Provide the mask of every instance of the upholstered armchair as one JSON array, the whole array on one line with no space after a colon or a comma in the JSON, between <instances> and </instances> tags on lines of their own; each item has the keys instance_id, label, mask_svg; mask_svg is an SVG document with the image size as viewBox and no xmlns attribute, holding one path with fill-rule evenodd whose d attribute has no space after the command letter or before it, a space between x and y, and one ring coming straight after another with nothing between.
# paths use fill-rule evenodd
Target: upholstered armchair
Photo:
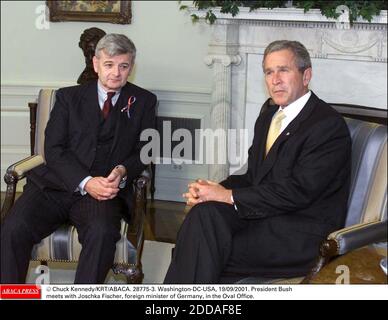
<instances>
[{"instance_id":1,"label":"upholstered armchair","mask_svg":"<svg viewBox=\"0 0 388 320\"><path fill-rule=\"evenodd\" d=\"M349 252L374 243L387 242L387 115L387 111L357 106L341 104L332 104L336 109L344 115L352 138L352 165L351 188L345 227L328 235L321 245L318 259L315 266L301 283L309 283L327 263L336 258ZM361 119L367 119L374 122L365 121Z\"/></svg>"},{"instance_id":2,"label":"upholstered armchair","mask_svg":"<svg viewBox=\"0 0 388 320\"><path fill-rule=\"evenodd\" d=\"M117 274L125 274L128 283L141 283L143 278L141 259L144 239L144 224L146 208L146 195L147 185L150 180L150 170L146 169L142 175L133 181L133 185L134 191L132 200L134 204L131 214L131 220L128 224L122 219L121 226L121 239L117 242L113 270ZM31 156L16 163L11 165L7 170L4 179L7 185L6 195L1 214L2 219L7 215L15 200L16 185L25 177L27 172L37 166L44 162L44 132L50 113L55 101L55 90L51 89L40 89L37 103L29 103L30 113L30 121L31 129L30 133L31 151ZM81 246L78 240L77 230L71 225L67 224L62 226L49 236L33 247L31 260L39 261L43 264L50 262L77 262L81 251Z\"/></svg>"},{"instance_id":3,"label":"upholstered armchair","mask_svg":"<svg viewBox=\"0 0 388 320\"><path fill-rule=\"evenodd\" d=\"M387 242L387 111L359 106L342 104L332 104L332 106L344 116L352 138L352 166L350 196L348 203L348 209L345 227L330 234L321 244L317 257L316 264L306 276L284 279L274 279L251 277L242 279L237 283L268 283L285 284L310 283L329 262L351 251L379 242Z\"/></svg>"}]
</instances>

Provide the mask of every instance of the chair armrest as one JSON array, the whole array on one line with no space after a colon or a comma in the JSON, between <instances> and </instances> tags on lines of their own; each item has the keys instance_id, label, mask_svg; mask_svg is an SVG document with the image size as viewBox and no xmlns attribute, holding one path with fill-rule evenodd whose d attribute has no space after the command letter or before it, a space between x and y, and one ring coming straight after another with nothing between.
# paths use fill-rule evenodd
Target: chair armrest
<instances>
[{"instance_id":1,"label":"chair armrest","mask_svg":"<svg viewBox=\"0 0 388 320\"><path fill-rule=\"evenodd\" d=\"M364 223L353 225L349 227L341 229L330 234L327 238L328 240L332 240L336 243L336 248L335 255L341 255L353 250L357 249L369 244L377 242L383 242L387 241L387 221L378 221L374 222Z\"/></svg>"},{"instance_id":2,"label":"chair armrest","mask_svg":"<svg viewBox=\"0 0 388 320\"><path fill-rule=\"evenodd\" d=\"M149 165L149 167L148 165L144 171L143 169L143 171L138 178L135 179L135 181L143 178L150 180L152 179L152 172L151 165Z\"/></svg>"},{"instance_id":3,"label":"chair armrest","mask_svg":"<svg viewBox=\"0 0 388 320\"><path fill-rule=\"evenodd\" d=\"M133 182L134 192L132 201L133 203L133 209L131 213L131 219L128 226L127 238L137 249L141 249L143 241L144 233L143 235L144 227L144 223L146 211L147 191L147 186L149 185L150 181L149 169L148 168L142 172L140 176L134 179Z\"/></svg>"},{"instance_id":4,"label":"chair armrest","mask_svg":"<svg viewBox=\"0 0 388 320\"><path fill-rule=\"evenodd\" d=\"M138 177L133 180L133 182L135 193L136 199L145 200L146 200L146 189L151 180L152 173L150 167L148 166Z\"/></svg>"},{"instance_id":5,"label":"chair armrest","mask_svg":"<svg viewBox=\"0 0 388 320\"><path fill-rule=\"evenodd\" d=\"M24 159L18 162L13 164L8 167L4 177L4 180L7 185L7 188L5 197L1 212L1 220L7 215L13 204L15 199L16 188L17 182L24 178L26 173L30 170L44 163L43 157L39 155L35 155Z\"/></svg>"},{"instance_id":6,"label":"chair armrest","mask_svg":"<svg viewBox=\"0 0 388 320\"><path fill-rule=\"evenodd\" d=\"M6 175L11 175L20 180L24 177L27 172L36 167L44 163L43 157L40 155L33 155L18 162L11 165L7 168Z\"/></svg>"},{"instance_id":7,"label":"chair armrest","mask_svg":"<svg viewBox=\"0 0 388 320\"><path fill-rule=\"evenodd\" d=\"M362 223L338 230L328 235L327 239L321 243L319 251L319 256L314 266L302 282L303 284L307 284L333 257L344 254L348 252L376 242L383 242L387 241L387 221L375 221L377 222Z\"/></svg>"}]
</instances>

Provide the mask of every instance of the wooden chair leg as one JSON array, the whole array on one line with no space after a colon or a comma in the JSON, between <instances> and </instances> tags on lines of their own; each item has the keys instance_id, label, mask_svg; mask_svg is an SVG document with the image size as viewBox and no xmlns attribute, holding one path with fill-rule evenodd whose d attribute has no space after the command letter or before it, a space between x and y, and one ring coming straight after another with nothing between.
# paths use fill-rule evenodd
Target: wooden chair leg
<instances>
[{"instance_id":1,"label":"wooden chair leg","mask_svg":"<svg viewBox=\"0 0 388 320\"><path fill-rule=\"evenodd\" d=\"M30 108L30 149L31 155L34 155L35 143L36 122L37 108L38 103L28 103L28 107Z\"/></svg>"},{"instance_id":2,"label":"wooden chair leg","mask_svg":"<svg viewBox=\"0 0 388 320\"><path fill-rule=\"evenodd\" d=\"M334 240L325 240L321 243L320 247L319 256L314 266L302 281L301 284L309 284L311 279L318 274L321 269L335 256L338 255L338 245L336 241Z\"/></svg>"},{"instance_id":3,"label":"wooden chair leg","mask_svg":"<svg viewBox=\"0 0 388 320\"><path fill-rule=\"evenodd\" d=\"M138 268L135 266L129 265L115 264L112 268L113 272L116 274L124 274L127 280L127 284L141 284L143 280L144 276L143 272L142 272L141 268L142 267Z\"/></svg>"},{"instance_id":4,"label":"wooden chair leg","mask_svg":"<svg viewBox=\"0 0 388 320\"><path fill-rule=\"evenodd\" d=\"M151 184L150 191L151 195L151 199L152 203L154 201L155 187L155 183L156 165L153 163L151 163L151 172L152 170Z\"/></svg>"},{"instance_id":5,"label":"wooden chair leg","mask_svg":"<svg viewBox=\"0 0 388 320\"><path fill-rule=\"evenodd\" d=\"M15 200L16 189L16 185L18 180L18 178L15 174L8 172L7 172L4 177L4 181L6 182L7 186L6 193L3 205L1 211L1 221L3 220L8 213L11 208L12 207Z\"/></svg>"}]
</instances>

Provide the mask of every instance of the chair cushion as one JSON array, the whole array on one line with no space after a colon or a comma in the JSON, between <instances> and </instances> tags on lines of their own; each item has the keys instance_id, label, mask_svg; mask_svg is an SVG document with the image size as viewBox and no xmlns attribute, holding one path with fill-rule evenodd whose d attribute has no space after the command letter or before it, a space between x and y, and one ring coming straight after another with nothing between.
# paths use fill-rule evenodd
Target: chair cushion
<instances>
[{"instance_id":1,"label":"chair cushion","mask_svg":"<svg viewBox=\"0 0 388 320\"><path fill-rule=\"evenodd\" d=\"M67 224L62 226L49 236L44 239L33 247L32 255L31 259L39 261L57 261L78 262L81 250L81 245L78 240L78 234L76 228L69 224ZM137 254L136 250L130 241L126 237L128 225L123 219L121 222L121 239L116 244L116 250L114 263L125 264L136 264L137 260Z\"/></svg>"}]
</instances>

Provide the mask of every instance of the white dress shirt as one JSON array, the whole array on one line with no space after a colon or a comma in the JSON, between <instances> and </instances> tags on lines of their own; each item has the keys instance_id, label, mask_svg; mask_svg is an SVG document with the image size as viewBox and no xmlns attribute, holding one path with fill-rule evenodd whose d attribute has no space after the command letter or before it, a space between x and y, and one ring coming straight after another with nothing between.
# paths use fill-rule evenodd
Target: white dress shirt
<instances>
[{"instance_id":1,"label":"white dress shirt","mask_svg":"<svg viewBox=\"0 0 388 320\"><path fill-rule=\"evenodd\" d=\"M106 101L107 97L107 91L104 90L100 82L100 80L98 80L97 84L97 88L99 105L101 110L103 109L104 102ZM112 97L112 105L114 109L114 107L120 95L121 90L117 91L116 90L116 94Z\"/></svg>"},{"instance_id":2,"label":"white dress shirt","mask_svg":"<svg viewBox=\"0 0 388 320\"><path fill-rule=\"evenodd\" d=\"M287 106L285 107L280 106L279 109L281 109L284 113L286 117L282 120L281 128L279 134L283 132L286 127L296 118L306 104L311 95L311 91L308 91L307 93L298 99Z\"/></svg>"}]
</instances>

